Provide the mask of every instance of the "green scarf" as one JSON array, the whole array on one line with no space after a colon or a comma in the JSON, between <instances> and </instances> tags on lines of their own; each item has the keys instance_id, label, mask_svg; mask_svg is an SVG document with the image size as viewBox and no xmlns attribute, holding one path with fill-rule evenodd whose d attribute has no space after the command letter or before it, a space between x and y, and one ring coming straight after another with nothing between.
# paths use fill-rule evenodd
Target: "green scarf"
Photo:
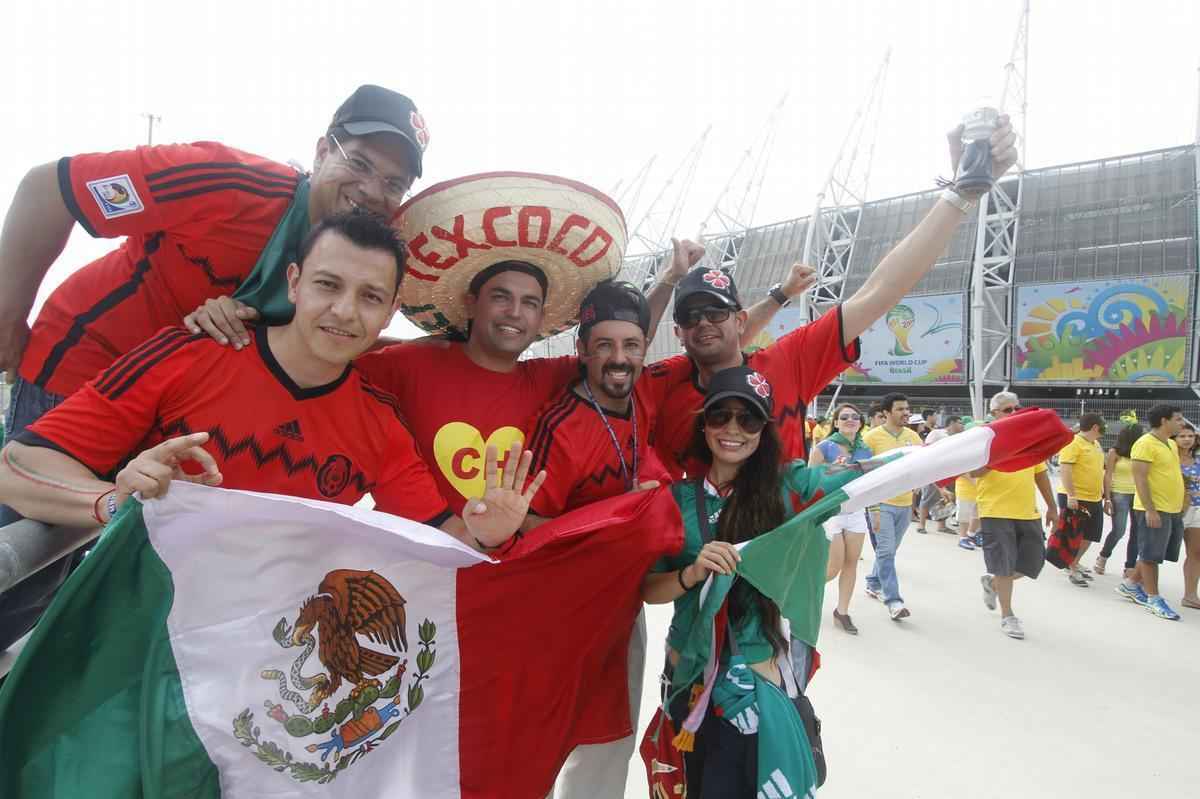
<instances>
[{"instance_id":1,"label":"green scarf","mask_svg":"<svg viewBox=\"0 0 1200 799\"><path fill-rule=\"evenodd\" d=\"M258 310L263 324L280 325L290 322L294 314L294 306L287 296L287 267L297 260L298 250L310 228L308 203L310 188L309 178L305 175L299 181L291 203L280 220L250 273L234 293L234 298Z\"/></svg>"},{"instance_id":2,"label":"green scarf","mask_svg":"<svg viewBox=\"0 0 1200 799\"><path fill-rule=\"evenodd\" d=\"M851 442L839 431L832 432L825 440L831 441L846 448L848 453L852 455L858 449L865 448L862 435L861 427L856 433L855 439Z\"/></svg>"}]
</instances>

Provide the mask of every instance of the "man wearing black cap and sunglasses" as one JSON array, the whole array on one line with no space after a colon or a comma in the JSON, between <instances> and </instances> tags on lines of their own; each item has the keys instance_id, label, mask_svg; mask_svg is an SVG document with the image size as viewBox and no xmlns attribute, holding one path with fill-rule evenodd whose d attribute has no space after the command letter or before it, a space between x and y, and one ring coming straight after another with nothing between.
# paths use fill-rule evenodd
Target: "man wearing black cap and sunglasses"
<instances>
[{"instance_id":1,"label":"man wearing black cap and sunglasses","mask_svg":"<svg viewBox=\"0 0 1200 799\"><path fill-rule=\"evenodd\" d=\"M0 239L0 369L15 377L5 429L9 440L100 372L163 328L185 322L184 314L212 300L201 324L189 323L193 331L214 330L210 315L230 319L234 347L251 344L241 320L257 316L226 298L218 305L214 299L252 284L269 287L286 299L286 271L311 224L335 212L361 208L387 215L396 208L420 172L429 132L411 100L389 89L361 85L339 108L326 132L317 141L313 172L305 177L291 167L214 142L149 146L126 151L69 156L31 169L18 188ZM64 558L0 597L0 652L29 629L65 577L71 558ZM74 272L49 295L31 329L26 320L41 282L77 224L94 237L125 238L120 246ZM0 526L20 517L0 505Z\"/></svg>"},{"instance_id":2,"label":"man wearing black cap and sunglasses","mask_svg":"<svg viewBox=\"0 0 1200 799\"><path fill-rule=\"evenodd\" d=\"M653 364L645 370L649 380L665 385L659 393L668 398L660 409L660 424L656 434L656 446L665 466L675 478L687 471L685 455L691 434L689 415L701 406L708 379L719 370L744 364L764 374L775 389L775 418L783 444L785 460L806 458L804 420L807 403L859 356L858 336L895 305L927 274L979 197L980 189L967 190L951 184L913 231L884 257L857 292L818 319L783 337L772 346L744 356L739 341L752 318L743 309L731 273L702 266L689 272L676 287L674 313L677 333L687 354ZM1007 117L1002 115L990 141L993 157L993 177L999 179L1016 161L1015 137ZM947 134L952 164L956 168L962 153L961 127ZM795 296L784 284L773 287L769 294L781 308ZM797 264L787 282L795 282L797 271L809 269Z\"/></svg>"}]
</instances>

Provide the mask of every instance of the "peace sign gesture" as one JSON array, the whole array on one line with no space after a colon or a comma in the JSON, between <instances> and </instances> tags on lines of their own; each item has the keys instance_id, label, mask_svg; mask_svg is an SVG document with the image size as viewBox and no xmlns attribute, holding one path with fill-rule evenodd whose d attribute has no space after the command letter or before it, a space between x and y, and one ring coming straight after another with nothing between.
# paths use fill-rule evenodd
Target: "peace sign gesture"
<instances>
[{"instance_id":1,"label":"peace sign gesture","mask_svg":"<svg viewBox=\"0 0 1200 799\"><path fill-rule=\"evenodd\" d=\"M520 443L514 443L508 452L505 469L499 470L497 448L489 445L485 453L485 492L482 499L470 498L463 509L462 518L471 536L485 548L494 548L507 541L520 526L528 511L529 505L546 478L546 472L541 470L525 488L532 459L532 451L521 451Z\"/></svg>"}]
</instances>

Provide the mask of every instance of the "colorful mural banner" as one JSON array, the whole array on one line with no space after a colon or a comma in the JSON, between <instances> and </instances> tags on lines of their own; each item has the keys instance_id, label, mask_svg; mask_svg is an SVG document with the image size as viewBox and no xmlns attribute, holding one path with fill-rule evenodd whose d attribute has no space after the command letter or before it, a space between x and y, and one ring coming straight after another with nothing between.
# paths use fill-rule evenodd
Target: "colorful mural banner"
<instances>
[{"instance_id":1,"label":"colorful mural banner","mask_svg":"<svg viewBox=\"0 0 1200 799\"><path fill-rule=\"evenodd\" d=\"M842 374L844 383L875 383L887 385L936 384L960 385L966 383L966 366L964 358L964 296L959 294L908 296L861 335L862 357ZM804 323L800 310L789 307L779 311L755 344L765 346Z\"/></svg>"},{"instance_id":2,"label":"colorful mural banner","mask_svg":"<svg viewBox=\"0 0 1200 799\"><path fill-rule=\"evenodd\" d=\"M1019 286L1016 293L1016 331L1013 370L1014 382L1030 383L1187 384L1189 377L1191 323L1191 275L1170 275L1157 277Z\"/></svg>"}]
</instances>

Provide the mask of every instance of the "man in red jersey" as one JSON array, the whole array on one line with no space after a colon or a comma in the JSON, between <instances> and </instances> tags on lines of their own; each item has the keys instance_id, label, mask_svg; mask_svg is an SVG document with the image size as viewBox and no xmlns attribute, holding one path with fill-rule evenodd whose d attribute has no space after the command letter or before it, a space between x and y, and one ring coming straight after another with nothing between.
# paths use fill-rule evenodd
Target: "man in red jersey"
<instances>
[{"instance_id":1,"label":"man in red jersey","mask_svg":"<svg viewBox=\"0 0 1200 799\"><path fill-rule=\"evenodd\" d=\"M686 471L685 454L691 435L691 414L701 406L708 377L722 369L744 364L765 375L775 390L775 421L784 444L784 457L789 460L807 457L804 424L807 404L859 355L858 336L896 304L928 273L979 195L949 187L912 232L883 258L857 292L814 322L789 333L771 346L744 356L740 343L747 321L732 276L715 269L695 269L681 281L675 295L674 314L677 333L687 353L648 366L645 379L664 384L658 392L667 398L661 408L656 447L665 466L676 479ZM1016 161L1015 137L1006 115L1001 117L991 139L994 178L1002 176ZM952 164L956 167L962 153L961 127L948 134ZM776 285L769 294L781 306L794 296L786 286Z\"/></svg>"},{"instance_id":2,"label":"man in red jersey","mask_svg":"<svg viewBox=\"0 0 1200 799\"><path fill-rule=\"evenodd\" d=\"M657 416L657 399L647 396L647 383L639 380L647 347L650 313L646 298L630 283L604 281L589 292L580 309L577 345L582 375L570 383L539 412L529 426L528 440L535 470L557 469L557 474L545 481L526 521L525 527L620 493L667 482L667 475L649 443ZM617 796L623 793L635 741L634 734L613 742L582 746L570 755L559 776L560 795L573 795L588 789L596 796ZM636 733L642 693L647 636L644 610L638 617L627 647L616 646L594 654L594 659L627 672L632 727Z\"/></svg>"},{"instance_id":3,"label":"man in red jersey","mask_svg":"<svg viewBox=\"0 0 1200 799\"><path fill-rule=\"evenodd\" d=\"M428 133L411 100L387 89L361 86L338 110L325 134L317 142L313 173L306 177L287 166L213 142L142 147L129 151L78 155L33 168L20 184L0 237L0 279L7 288L0 295L0 369L17 374L6 431L9 438L164 326L179 325L185 315L207 299L235 292L263 257L281 280L310 224L332 213L359 207L390 217L421 170ZM75 223L95 237L127 237L118 248L76 271L50 294L31 329L25 322L41 280L64 246ZM0 509L0 525L15 518ZM234 342L236 348L250 344L247 336Z\"/></svg>"},{"instance_id":4,"label":"man in red jersey","mask_svg":"<svg viewBox=\"0 0 1200 799\"><path fill-rule=\"evenodd\" d=\"M289 295L295 304L295 316L288 325L256 328L253 345L238 351L178 328L168 328L122 358L10 442L0 465L0 497L29 515L47 522L80 526L105 522L135 490L151 497L165 492L171 479L189 479L181 464L194 460L204 469L197 479L205 483L352 504L371 492L378 509L440 527L478 549L495 548L515 531L542 479L535 479L526 493L511 488L523 476L531 456L527 453L498 488L493 451L485 464L493 477L472 502L448 506L419 455L392 397L364 380L349 363L374 342L391 317L404 263L403 245L392 230L373 215L358 211L323 219L302 242L299 260L288 268ZM131 453L144 450L111 481L97 475L111 475Z\"/></svg>"}]
</instances>

